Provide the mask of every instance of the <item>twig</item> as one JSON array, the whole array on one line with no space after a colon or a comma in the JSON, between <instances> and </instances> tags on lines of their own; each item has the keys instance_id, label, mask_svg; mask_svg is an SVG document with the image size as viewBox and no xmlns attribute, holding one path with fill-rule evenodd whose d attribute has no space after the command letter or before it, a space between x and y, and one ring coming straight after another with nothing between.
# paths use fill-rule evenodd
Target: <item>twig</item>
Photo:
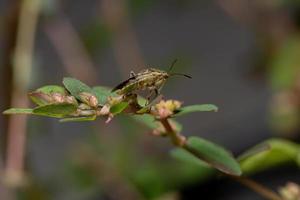
<instances>
[{"instance_id":1,"label":"twig","mask_svg":"<svg viewBox=\"0 0 300 200\"><path fill-rule=\"evenodd\" d=\"M173 144L176 146L182 147L184 146L186 142L186 138L175 131L172 126L170 122L167 118L164 118L160 119L160 121L164 127L167 133L171 139Z\"/></svg>"},{"instance_id":2,"label":"twig","mask_svg":"<svg viewBox=\"0 0 300 200\"><path fill-rule=\"evenodd\" d=\"M15 48L18 19L20 7L18 2L12 2L7 10L7 12L3 26L2 31L3 29L2 35L3 37L0 43L4 43L3 50L3 61L0 63L3 64L2 71L0 78L2 85L5 85L5 87L0 87L0 95L3 101L0 106L0 110L2 111L9 107L11 102L12 80L12 67L11 56ZM0 115L0 124L2 124L1 145L1 161L4 162L6 154L5 155L6 150L7 140L8 118L3 115Z\"/></svg>"},{"instance_id":3,"label":"twig","mask_svg":"<svg viewBox=\"0 0 300 200\"><path fill-rule=\"evenodd\" d=\"M249 188L260 195L269 200L283 200L281 197L270 189L248 178L227 175L225 174L227 176L231 178L241 184ZM176 146L181 147L188 151L189 151L194 155L198 157L191 149L186 146L186 138L179 133L175 131L171 124L170 123L169 119L165 118L163 118L159 120L164 127L168 135L171 139L173 144Z\"/></svg>"},{"instance_id":4,"label":"twig","mask_svg":"<svg viewBox=\"0 0 300 200\"><path fill-rule=\"evenodd\" d=\"M283 200L280 196L270 189L262 185L251 179L243 177L238 177L230 176L232 179L249 188L262 196L267 199L272 200Z\"/></svg>"},{"instance_id":5,"label":"twig","mask_svg":"<svg viewBox=\"0 0 300 200\"><path fill-rule=\"evenodd\" d=\"M12 100L11 105L17 107L28 107L28 99L26 93L30 78L33 54L34 40L37 21L40 9L40 0L22 0L17 31L17 36L13 62L13 77ZM9 121L8 130L8 139L6 167L5 171L7 184L14 187L22 184L23 178L26 134L26 122L27 118L26 115L12 115Z\"/></svg>"}]
</instances>

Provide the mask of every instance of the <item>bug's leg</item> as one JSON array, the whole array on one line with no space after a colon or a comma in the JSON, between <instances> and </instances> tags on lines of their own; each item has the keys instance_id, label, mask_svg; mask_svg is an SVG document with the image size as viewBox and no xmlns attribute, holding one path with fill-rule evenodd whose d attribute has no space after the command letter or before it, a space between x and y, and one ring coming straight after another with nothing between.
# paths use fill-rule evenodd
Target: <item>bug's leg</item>
<instances>
[{"instance_id":1,"label":"bug's leg","mask_svg":"<svg viewBox=\"0 0 300 200\"><path fill-rule=\"evenodd\" d=\"M147 106L152 102L150 101L154 93L154 90L151 90L147 96L147 98L146 96L147 101L145 105L146 106Z\"/></svg>"},{"instance_id":2,"label":"bug's leg","mask_svg":"<svg viewBox=\"0 0 300 200\"><path fill-rule=\"evenodd\" d=\"M130 74L130 78L137 76L136 75L134 71L131 71Z\"/></svg>"},{"instance_id":3,"label":"bug's leg","mask_svg":"<svg viewBox=\"0 0 300 200\"><path fill-rule=\"evenodd\" d=\"M158 89L154 89L155 95L154 100L159 94L159 90Z\"/></svg>"}]
</instances>

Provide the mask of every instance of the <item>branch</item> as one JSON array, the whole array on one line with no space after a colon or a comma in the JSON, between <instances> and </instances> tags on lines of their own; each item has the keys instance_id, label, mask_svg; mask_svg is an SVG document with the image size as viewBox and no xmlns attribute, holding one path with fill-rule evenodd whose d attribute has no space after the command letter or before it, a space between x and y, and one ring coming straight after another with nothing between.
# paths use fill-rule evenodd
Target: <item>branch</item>
<instances>
[{"instance_id":1,"label":"branch","mask_svg":"<svg viewBox=\"0 0 300 200\"><path fill-rule=\"evenodd\" d=\"M19 18L19 22L17 32L16 45L13 60L12 100L11 102L12 106L21 107L28 107L27 88L29 84L32 64L34 41L37 21L40 9L40 0L22 0ZM11 186L17 186L22 184L23 178L26 132L27 119L26 115L14 115L9 119L8 130L8 140L6 164L6 168L5 170L7 183Z\"/></svg>"},{"instance_id":2,"label":"branch","mask_svg":"<svg viewBox=\"0 0 300 200\"><path fill-rule=\"evenodd\" d=\"M227 176L231 178L241 184L247 187L258 194L259 194L265 198L271 200L283 200L281 197L270 189L248 178L231 176L224 174ZM183 148L191 153L197 157L197 153L196 155L191 149L186 146L186 138L179 133L175 131L170 122L168 118L162 118L159 120L164 127L166 131L168 136L170 137L172 142L175 146Z\"/></svg>"},{"instance_id":3,"label":"branch","mask_svg":"<svg viewBox=\"0 0 300 200\"><path fill-rule=\"evenodd\" d=\"M238 177L230 176L232 179L245 186L259 194L265 198L271 200L283 200L279 195L270 189L262 185L251 179L243 177Z\"/></svg>"}]
</instances>

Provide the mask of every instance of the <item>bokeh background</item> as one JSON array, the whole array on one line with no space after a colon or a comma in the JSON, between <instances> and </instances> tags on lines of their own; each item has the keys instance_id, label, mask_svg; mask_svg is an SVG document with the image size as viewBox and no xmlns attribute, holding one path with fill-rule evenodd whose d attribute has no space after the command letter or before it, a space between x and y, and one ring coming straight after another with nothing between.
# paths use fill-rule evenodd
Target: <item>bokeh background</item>
<instances>
[{"instance_id":1,"label":"bokeh background","mask_svg":"<svg viewBox=\"0 0 300 200\"><path fill-rule=\"evenodd\" d=\"M219 112L194 114L180 119L186 135L198 135L227 147L236 155L266 139L273 137L287 138L295 142L299 141L300 118L300 4L295 0L216 0L212 1L198 0L24 0L0 0L0 112L10 107L30 107L26 93L46 84L61 84L63 77L69 76L77 78L90 85L103 85L112 87L128 77L131 70L136 71L149 67L167 69L174 59L178 59L174 71L191 74L192 80L178 78L170 79L163 89L164 97L182 100L185 104L212 103L219 107ZM0 199L53 199L57 200L140 199L263 199L258 195L232 181L212 177L210 169L187 166L171 158L167 152L172 148L167 140L151 136L148 129L124 116L117 118L107 126L101 119L94 122L74 123L60 123L54 119L31 116L0 116L1 150L0 168L5 179L1 185ZM254 178L276 190L288 181L300 182L300 176L297 166L290 164L271 169L267 172L256 174Z\"/></svg>"}]
</instances>

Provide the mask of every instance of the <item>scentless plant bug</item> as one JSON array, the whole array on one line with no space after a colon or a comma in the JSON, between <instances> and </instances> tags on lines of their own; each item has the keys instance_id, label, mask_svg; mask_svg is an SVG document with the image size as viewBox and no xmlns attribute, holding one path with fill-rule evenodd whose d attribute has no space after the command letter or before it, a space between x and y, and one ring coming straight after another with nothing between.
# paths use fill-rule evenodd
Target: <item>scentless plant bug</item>
<instances>
[{"instance_id":1,"label":"scentless plant bug","mask_svg":"<svg viewBox=\"0 0 300 200\"><path fill-rule=\"evenodd\" d=\"M177 73L171 73L171 71L173 67L177 61L177 59L172 62L172 63L168 71L165 71L153 68L145 69L136 74L133 72L130 73L130 78L124 81L115 87L111 92L115 92L120 95L129 95L140 91L147 90L149 91L149 95L147 97L148 103L152 96L154 95L154 100L159 94L161 89L169 77L176 76L176 75L183 76L189 78L191 78L191 76L185 74Z\"/></svg>"}]
</instances>

